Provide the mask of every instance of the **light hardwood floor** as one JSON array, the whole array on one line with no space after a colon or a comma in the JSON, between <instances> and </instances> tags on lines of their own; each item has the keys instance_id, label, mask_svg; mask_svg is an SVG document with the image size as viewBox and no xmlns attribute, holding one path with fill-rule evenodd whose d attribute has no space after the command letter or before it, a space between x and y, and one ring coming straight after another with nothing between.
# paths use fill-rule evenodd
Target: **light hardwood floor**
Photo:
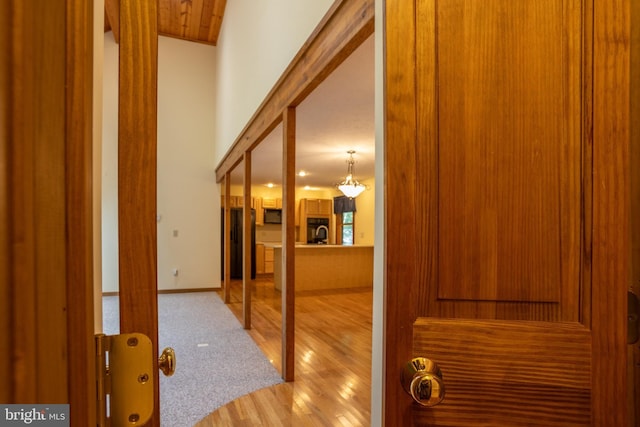
<instances>
[{"instance_id":1,"label":"light hardwood floor","mask_svg":"<svg viewBox=\"0 0 640 427\"><path fill-rule=\"evenodd\" d=\"M198 423L196 427L232 426L369 426L370 422L372 293L370 289L355 288L342 290L324 291L306 291L296 296L296 351L295 382L284 383L257 391L227 404ZM278 370L280 370L281 353L280 320L281 293L275 290L272 281L267 278L257 278L252 298L252 328L249 333ZM230 308L238 318L242 319L242 282L234 281L231 287L231 299Z\"/></svg>"}]
</instances>

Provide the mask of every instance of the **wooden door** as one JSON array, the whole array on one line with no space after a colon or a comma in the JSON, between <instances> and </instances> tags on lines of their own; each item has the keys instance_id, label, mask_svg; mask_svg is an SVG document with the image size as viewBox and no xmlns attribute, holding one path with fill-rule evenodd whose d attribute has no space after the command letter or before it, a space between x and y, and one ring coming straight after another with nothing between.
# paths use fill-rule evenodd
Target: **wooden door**
<instances>
[{"instance_id":1,"label":"wooden door","mask_svg":"<svg viewBox=\"0 0 640 427\"><path fill-rule=\"evenodd\" d=\"M0 65L0 332L0 351L3 356L0 365L0 402L28 405L38 403L69 403L71 426L95 425L95 347L93 333L92 167L91 138L92 122L93 2L74 0L64 2L1 0L0 5L0 50L4 53Z\"/></svg>"},{"instance_id":2,"label":"wooden door","mask_svg":"<svg viewBox=\"0 0 640 427\"><path fill-rule=\"evenodd\" d=\"M471 426L566 425L627 426L626 369L626 293L629 277L628 1L538 0L421 0L414 2L395 0L385 3L385 86L386 137L385 164L386 290L385 425ZM415 404L401 388L399 377L404 365L416 355L429 358L441 367L447 394L441 405L424 409Z\"/></svg>"}]
</instances>

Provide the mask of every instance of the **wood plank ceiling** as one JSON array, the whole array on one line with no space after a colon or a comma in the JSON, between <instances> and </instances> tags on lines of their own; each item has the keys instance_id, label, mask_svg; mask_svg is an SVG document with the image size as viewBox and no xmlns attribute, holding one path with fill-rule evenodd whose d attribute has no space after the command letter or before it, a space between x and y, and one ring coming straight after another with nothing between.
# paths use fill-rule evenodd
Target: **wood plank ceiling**
<instances>
[{"instance_id":1,"label":"wood plank ceiling","mask_svg":"<svg viewBox=\"0 0 640 427\"><path fill-rule=\"evenodd\" d=\"M226 4L226 0L158 0L158 31L160 35L213 45L217 45L218 38ZM105 32L112 30L117 44L119 41L119 0L105 0Z\"/></svg>"}]
</instances>

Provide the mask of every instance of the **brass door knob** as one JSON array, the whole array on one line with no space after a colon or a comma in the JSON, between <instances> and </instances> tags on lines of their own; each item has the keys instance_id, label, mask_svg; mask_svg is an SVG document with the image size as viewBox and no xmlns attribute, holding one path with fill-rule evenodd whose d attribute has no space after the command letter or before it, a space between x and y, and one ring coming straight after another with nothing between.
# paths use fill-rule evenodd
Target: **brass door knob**
<instances>
[{"instance_id":1,"label":"brass door knob","mask_svg":"<svg viewBox=\"0 0 640 427\"><path fill-rule=\"evenodd\" d=\"M159 368L163 373L167 377L171 376L175 373L176 361L175 352L173 348L168 347L163 350L161 355L158 360L158 364Z\"/></svg>"},{"instance_id":2,"label":"brass door knob","mask_svg":"<svg viewBox=\"0 0 640 427\"><path fill-rule=\"evenodd\" d=\"M428 407L437 405L444 399L445 393L445 388L441 371L436 363L426 358L418 357L408 362L403 371L401 380L404 390L411 395L415 402L422 406Z\"/></svg>"}]
</instances>

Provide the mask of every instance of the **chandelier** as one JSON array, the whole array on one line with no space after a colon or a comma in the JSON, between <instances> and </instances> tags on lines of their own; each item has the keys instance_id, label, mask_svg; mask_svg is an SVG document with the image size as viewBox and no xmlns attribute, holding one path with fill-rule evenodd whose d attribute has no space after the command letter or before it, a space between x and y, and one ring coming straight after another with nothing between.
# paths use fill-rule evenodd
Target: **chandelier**
<instances>
[{"instance_id":1,"label":"chandelier","mask_svg":"<svg viewBox=\"0 0 640 427\"><path fill-rule=\"evenodd\" d=\"M361 184L354 178L353 173L353 168L354 162L353 155L355 151L350 149L347 153L349 154L347 175L344 181L337 185L338 189L347 197L352 198L356 197L364 191L366 187L365 185Z\"/></svg>"}]
</instances>

